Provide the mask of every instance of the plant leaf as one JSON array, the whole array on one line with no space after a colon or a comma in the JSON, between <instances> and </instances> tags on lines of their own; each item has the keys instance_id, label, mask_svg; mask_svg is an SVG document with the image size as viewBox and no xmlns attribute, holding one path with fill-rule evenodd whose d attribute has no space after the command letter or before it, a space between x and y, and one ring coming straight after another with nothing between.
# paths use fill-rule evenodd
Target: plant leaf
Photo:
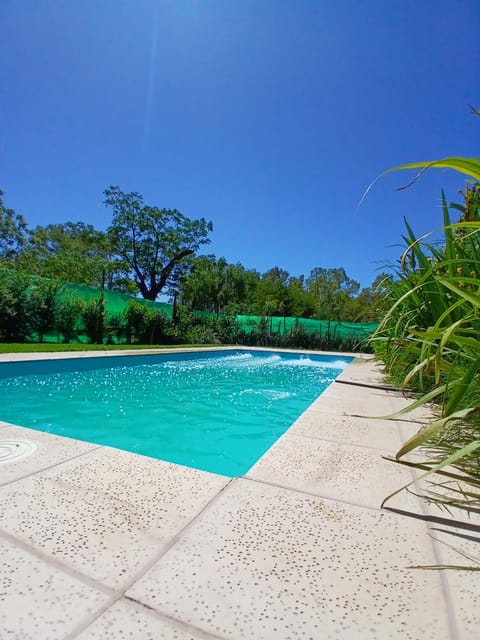
<instances>
[{"instance_id":1,"label":"plant leaf","mask_svg":"<svg viewBox=\"0 0 480 640\"><path fill-rule=\"evenodd\" d=\"M469 455L480 448L480 440L474 440L464 447L433 466L425 473L390 494L382 501L381 508L383 508L386 502L399 493L417 482L445 467L454 463L460 459Z\"/></svg>"},{"instance_id":2,"label":"plant leaf","mask_svg":"<svg viewBox=\"0 0 480 640\"><path fill-rule=\"evenodd\" d=\"M423 428L407 441L396 454L395 457L397 460L412 450L421 445L447 426L449 422L463 420L475 413L480 411L480 407L473 407L455 413L443 418L434 421L427 426Z\"/></svg>"}]
</instances>

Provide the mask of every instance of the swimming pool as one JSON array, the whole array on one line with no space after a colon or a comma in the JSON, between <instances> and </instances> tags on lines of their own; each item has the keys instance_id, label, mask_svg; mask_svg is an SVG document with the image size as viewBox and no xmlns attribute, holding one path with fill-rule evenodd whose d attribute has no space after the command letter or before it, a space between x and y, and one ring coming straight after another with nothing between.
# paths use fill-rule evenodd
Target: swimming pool
<instances>
[{"instance_id":1,"label":"swimming pool","mask_svg":"<svg viewBox=\"0 0 480 640\"><path fill-rule=\"evenodd\" d=\"M339 374L352 358L345 357L303 355L275 352L233 350L136 356L90 357L7 363L0 363L0 419L22 426L117 448L232 477L244 474Z\"/></svg>"}]
</instances>

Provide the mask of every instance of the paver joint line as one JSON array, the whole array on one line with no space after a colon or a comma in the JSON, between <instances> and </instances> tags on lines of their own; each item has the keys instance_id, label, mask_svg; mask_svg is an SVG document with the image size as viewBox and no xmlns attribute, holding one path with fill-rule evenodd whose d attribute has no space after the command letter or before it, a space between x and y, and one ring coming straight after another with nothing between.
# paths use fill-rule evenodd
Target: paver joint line
<instances>
[{"instance_id":1,"label":"paver joint line","mask_svg":"<svg viewBox=\"0 0 480 640\"><path fill-rule=\"evenodd\" d=\"M188 530L194 523L211 505L225 490L233 481L235 478L231 478L218 492L214 494L201 510L197 513L170 539L168 543L164 544L159 552L153 555L149 562L144 565L124 586L121 593L125 596L126 592L158 562L178 541L186 530Z\"/></svg>"},{"instance_id":2,"label":"paver joint line","mask_svg":"<svg viewBox=\"0 0 480 640\"><path fill-rule=\"evenodd\" d=\"M77 625L75 629L65 636L62 640L74 640L107 611L118 601L121 599L121 595L115 594L107 603L91 616L92 617L87 618Z\"/></svg>"},{"instance_id":3,"label":"paver joint line","mask_svg":"<svg viewBox=\"0 0 480 640\"><path fill-rule=\"evenodd\" d=\"M139 600L133 597L128 595L126 593L122 596L127 600L130 601L139 606L141 606L148 610L153 611L151 612L156 612L155 608L151 606L147 603L143 603Z\"/></svg>"},{"instance_id":4,"label":"paver joint line","mask_svg":"<svg viewBox=\"0 0 480 640\"><path fill-rule=\"evenodd\" d=\"M384 510L404 516L418 519L428 523L436 524L446 526L451 526L480 534L480 526L472 523L432 515L424 512L420 514L393 507L384 506ZM472 536L463 536L476 542L480 542L480 540ZM462 534L455 534L460 536Z\"/></svg>"},{"instance_id":5,"label":"paver joint line","mask_svg":"<svg viewBox=\"0 0 480 640\"><path fill-rule=\"evenodd\" d=\"M158 618L167 620L176 624L181 628L190 631L192 631L199 635L206 640L226 640L224 636L220 636L212 634L190 623L187 623L169 614L157 611L155 608L146 603L144 603L133 597L128 595L124 595L124 599L131 602L137 606L145 609L153 613Z\"/></svg>"},{"instance_id":6,"label":"paver joint line","mask_svg":"<svg viewBox=\"0 0 480 640\"><path fill-rule=\"evenodd\" d=\"M48 554L22 540L0 528L0 538L5 540L16 547L39 559L58 570L108 595L114 595L116 599L122 595L118 592L97 580L67 565Z\"/></svg>"},{"instance_id":7,"label":"paver joint line","mask_svg":"<svg viewBox=\"0 0 480 640\"><path fill-rule=\"evenodd\" d=\"M385 512L385 508L369 506L364 504L359 504L354 502L331 497L332 496L323 495L306 491L290 486L251 477L247 475L237 478L264 485L286 490L300 495L304 495L313 498L339 504L342 504L375 512Z\"/></svg>"},{"instance_id":8,"label":"paver joint line","mask_svg":"<svg viewBox=\"0 0 480 640\"><path fill-rule=\"evenodd\" d=\"M3 483L0 482L0 487L6 487L15 482L26 479L33 476L63 465L81 457L88 455L99 449L103 447L100 445L92 445L92 448L86 451L81 452L58 462L53 463L45 467L42 467L36 470L26 474L19 477L14 478ZM17 426L16 424L11 426Z\"/></svg>"},{"instance_id":9,"label":"paver joint line","mask_svg":"<svg viewBox=\"0 0 480 640\"><path fill-rule=\"evenodd\" d=\"M392 386L379 385L359 382L355 381L338 379L338 378L334 380L335 383L340 384L348 385L365 388L371 388L371 389L401 393L406 392L413 392L410 389Z\"/></svg>"},{"instance_id":10,"label":"paver joint line","mask_svg":"<svg viewBox=\"0 0 480 640\"><path fill-rule=\"evenodd\" d=\"M340 440L331 438L321 437L297 433L288 434L288 437L292 436L296 438L307 439L305 440L321 441L333 443L343 444L347 444L344 440ZM357 448L386 453L385 448L372 447L365 445L354 443L348 443L348 446Z\"/></svg>"},{"instance_id":11,"label":"paver joint line","mask_svg":"<svg viewBox=\"0 0 480 640\"><path fill-rule=\"evenodd\" d=\"M413 468L418 468L426 471L430 470L430 467L426 465L419 462L415 462L406 460L398 460L395 458L386 457L385 459L396 463L405 466ZM436 475L442 475L450 479L454 479L460 481L464 479L460 474L455 474L450 472L446 473L441 470L436 472Z\"/></svg>"},{"instance_id":12,"label":"paver joint line","mask_svg":"<svg viewBox=\"0 0 480 640\"><path fill-rule=\"evenodd\" d=\"M372 416L357 414L352 414L344 413L340 415L348 417L353 417L367 419L373 419L377 420L388 419L384 416ZM397 422L404 422L412 424L417 424L421 426L429 423L419 420L421 419L409 420L405 418L396 417L392 419Z\"/></svg>"}]
</instances>

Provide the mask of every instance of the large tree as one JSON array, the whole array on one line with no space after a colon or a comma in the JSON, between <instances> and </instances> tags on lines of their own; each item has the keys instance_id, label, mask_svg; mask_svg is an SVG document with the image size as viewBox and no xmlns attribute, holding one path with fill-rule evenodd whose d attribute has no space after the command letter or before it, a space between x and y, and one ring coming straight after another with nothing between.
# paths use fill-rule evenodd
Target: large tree
<instances>
[{"instance_id":1,"label":"large tree","mask_svg":"<svg viewBox=\"0 0 480 640\"><path fill-rule=\"evenodd\" d=\"M289 315L289 305L288 305L286 284L289 276L288 272L276 266L263 273L259 280L255 292L255 311L260 315Z\"/></svg>"},{"instance_id":2,"label":"large tree","mask_svg":"<svg viewBox=\"0 0 480 640\"><path fill-rule=\"evenodd\" d=\"M349 301L358 294L360 287L358 282L348 277L345 271L342 267L338 268L327 268L317 267L312 269L306 281L307 290L315 297L318 306L317 317L326 320L345 320L345 311Z\"/></svg>"},{"instance_id":3,"label":"large tree","mask_svg":"<svg viewBox=\"0 0 480 640\"><path fill-rule=\"evenodd\" d=\"M26 240L27 225L22 215L17 213L11 208L6 207L3 200L4 191L0 190L0 258L6 260L15 258Z\"/></svg>"},{"instance_id":4,"label":"large tree","mask_svg":"<svg viewBox=\"0 0 480 640\"><path fill-rule=\"evenodd\" d=\"M297 277L293 276L289 277L287 284L288 304L289 315L296 317L310 318L315 315L316 307L316 300L312 293L305 288L305 278L303 274Z\"/></svg>"},{"instance_id":5,"label":"large tree","mask_svg":"<svg viewBox=\"0 0 480 640\"><path fill-rule=\"evenodd\" d=\"M190 309L213 312L217 314L224 313L233 314L240 313L245 310L249 310L253 302L250 298L255 289L259 274L247 271L241 264L230 264L222 257L217 259L213 254L208 256L200 256L192 261L190 272L181 279L180 294L180 301Z\"/></svg>"},{"instance_id":6,"label":"large tree","mask_svg":"<svg viewBox=\"0 0 480 640\"><path fill-rule=\"evenodd\" d=\"M200 247L210 242L208 235L212 228L212 223L203 218L191 220L175 209L161 209L144 204L142 196L135 192L123 193L118 186L112 186L104 192L106 197L105 204L113 208L112 223L108 231L113 240L117 253L127 266L127 271L133 277L144 299L155 300L165 287L172 284L171 280L176 271L175 267L197 252Z\"/></svg>"},{"instance_id":7,"label":"large tree","mask_svg":"<svg viewBox=\"0 0 480 640\"><path fill-rule=\"evenodd\" d=\"M391 275L384 273L380 273L375 279L369 287L363 288L357 296L349 301L346 308L346 320L354 322L364 323L377 322L384 316L388 308L388 291L393 279Z\"/></svg>"},{"instance_id":8,"label":"large tree","mask_svg":"<svg viewBox=\"0 0 480 640\"><path fill-rule=\"evenodd\" d=\"M219 313L224 301L227 285L229 266L224 258L216 259L215 256L200 256L194 260L190 272L183 277L181 281L181 302L186 305L191 309Z\"/></svg>"}]
</instances>

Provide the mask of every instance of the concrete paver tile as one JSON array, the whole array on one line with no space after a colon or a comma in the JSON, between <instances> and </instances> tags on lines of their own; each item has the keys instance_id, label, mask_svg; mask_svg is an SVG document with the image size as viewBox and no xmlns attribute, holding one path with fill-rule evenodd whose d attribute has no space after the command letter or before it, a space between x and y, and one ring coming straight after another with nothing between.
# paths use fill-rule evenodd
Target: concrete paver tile
<instances>
[{"instance_id":1,"label":"concrete paver tile","mask_svg":"<svg viewBox=\"0 0 480 640\"><path fill-rule=\"evenodd\" d=\"M453 567L442 571L442 577L448 586L449 598L449 603L454 612L457 626L456 635L460 640L477 640L480 636L480 613L478 607L480 596L480 511L476 509L466 510L449 507L448 511L439 508L432 504L423 503L422 505L429 518L428 526L436 549L438 564Z\"/></svg>"},{"instance_id":2,"label":"concrete paver tile","mask_svg":"<svg viewBox=\"0 0 480 640\"><path fill-rule=\"evenodd\" d=\"M227 484L228 478L109 448L101 448L74 460L0 488L0 527L9 533L73 568L113 588L119 588L128 581L206 505L211 498Z\"/></svg>"},{"instance_id":3,"label":"concrete paver tile","mask_svg":"<svg viewBox=\"0 0 480 640\"><path fill-rule=\"evenodd\" d=\"M24 640L61 640L79 624L89 619L107 603L111 596L99 591L4 539L0 538L0 635L1 639Z\"/></svg>"},{"instance_id":4,"label":"concrete paver tile","mask_svg":"<svg viewBox=\"0 0 480 640\"><path fill-rule=\"evenodd\" d=\"M0 443L14 443L20 440L27 440L34 443L37 447L34 453L23 459L3 463L0 469L0 485L4 484L70 459L88 451L95 449L98 445L69 438L61 437L22 427L9 425L5 423L0 423L6 426L0 432Z\"/></svg>"},{"instance_id":5,"label":"concrete paver tile","mask_svg":"<svg viewBox=\"0 0 480 640\"><path fill-rule=\"evenodd\" d=\"M342 415L350 415L378 419L382 419L388 416L396 415L412 403L407 399L389 396L379 391L377 396L369 393L359 394L358 391L351 395L335 394L327 389L309 408L313 410ZM423 407L421 410L414 410L397 417L403 419L420 422L428 420L430 416Z\"/></svg>"},{"instance_id":6,"label":"concrete paver tile","mask_svg":"<svg viewBox=\"0 0 480 640\"><path fill-rule=\"evenodd\" d=\"M370 384L378 384L385 385L384 377L382 373L382 365L375 361L373 357L363 358L356 357L340 374L337 379Z\"/></svg>"},{"instance_id":7,"label":"concrete paver tile","mask_svg":"<svg viewBox=\"0 0 480 640\"><path fill-rule=\"evenodd\" d=\"M287 433L274 444L246 474L249 478L351 503L375 508L379 508L385 497L413 479L412 471L406 467L384 460L381 451L339 443L305 438ZM407 492L402 492L395 500L394 505L400 508L410 508L412 500L417 502L416 498Z\"/></svg>"},{"instance_id":8,"label":"concrete paver tile","mask_svg":"<svg viewBox=\"0 0 480 640\"><path fill-rule=\"evenodd\" d=\"M77 640L130 640L134 639L149 640L205 640L214 636L200 632L196 633L170 621L163 619L157 614L143 607L123 599L117 602L74 639Z\"/></svg>"},{"instance_id":9,"label":"concrete paver tile","mask_svg":"<svg viewBox=\"0 0 480 640\"><path fill-rule=\"evenodd\" d=\"M451 568L443 570L443 578L448 586L450 605L454 611L457 627L456 636L461 640L477 640L480 636L480 613L478 607L480 599L480 526L475 533L458 527L452 527L452 532L440 532L431 528L432 537L437 541L438 559L441 564L455 567L460 566L464 569ZM468 569L473 567L475 571Z\"/></svg>"},{"instance_id":10,"label":"concrete paver tile","mask_svg":"<svg viewBox=\"0 0 480 640\"><path fill-rule=\"evenodd\" d=\"M431 502L420 500L418 509L412 509L401 515L405 518L410 517L417 518L426 523L435 551L435 561L430 567L427 561L421 561L419 571L433 570L440 575L446 587L447 605L452 612L451 618L456 627L452 632L452 637L461 640L477 640L480 636L480 615L477 604L480 600L480 512L479 508L463 509L450 506L441 508ZM434 493L446 496L449 494L448 487L456 487L464 490L472 490L468 485L448 482L444 476L432 475L417 482L413 489L417 494L432 498ZM418 457L422 460L426 458L420 453ZM389 501L385 508L390 509Z\"/></svg>"},{"instance_id":11,"label":"concrete paver tile","mask_svg":"<svg viewBox=\"0 0 480 640\"><path fill-rule=\"evenodd\" d=\"M229 639L267 640L318 639L327 640L335 638L356 639L446 640L450 634L442 598L441 583L437 573L411 570L409 566L433 559L433 550L423 522L373 510L346 505L239 478L221 494L147 574L131 587L127 595L157 610Z\"/></svg>"},{"instance_id":12,"label":"concrete paver tile","mask_svg":"<svg viewBox=\"0 0 480 640\"><path fill-rule=\"evenodd\" d=\"M292 426L288 431L288 434L335 441L368 447L375 449L394 451L398 450L404 441L400 434L397 422L391 421L352 417L326 413L319 411L307 410Z\"/></svg>"}]
</instances>

